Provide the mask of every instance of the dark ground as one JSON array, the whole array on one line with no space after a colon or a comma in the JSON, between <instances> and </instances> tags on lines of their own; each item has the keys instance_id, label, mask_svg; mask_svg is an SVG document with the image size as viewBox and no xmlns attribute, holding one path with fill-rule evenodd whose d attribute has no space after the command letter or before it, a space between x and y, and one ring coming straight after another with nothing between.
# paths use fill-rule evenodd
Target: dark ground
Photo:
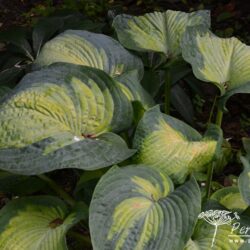
<instances>
[{"instance_id":1,"label":"dark ground","mask_svg":"<svg viewBox=\"0 0 250 250\"><path fill-rule=\"evenodd\" d=\"M200 1L182 0L154 0L127 0L123 1L111 0L107 1L95 0L42 0L0 0L0 23L2 23L2 29L5 29L13 25L27 25L29 20L39 15L50 15L54 10L63 9L79 10L91 15L93 19L105 16L108 10L113 9L119 12L124 12L137 15L155 10L160 10L172 9L176 10L189 11L201 9L210 9L212 13L213 27L221 31L227 29L227 32L245 39L250 40L249 33L249 29L245 28L249 25L250 15L250 1L234 0L228 1L204 0Z\"/></svg>"}]
</instances>

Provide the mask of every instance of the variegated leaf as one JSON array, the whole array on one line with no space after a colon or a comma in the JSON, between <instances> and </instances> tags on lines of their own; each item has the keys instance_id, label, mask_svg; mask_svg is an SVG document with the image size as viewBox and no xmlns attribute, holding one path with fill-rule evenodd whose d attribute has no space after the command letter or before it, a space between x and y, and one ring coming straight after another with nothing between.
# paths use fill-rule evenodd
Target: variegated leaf
<instances>
[{"instance_id":1,"label":"variegated leaf","mask_svg":"<svg viewBox=\"0 0 250 250\"><path fill-rule=\"evenodd\" d=\"M124 141L114 134L100 135L109 131L120 131L129 127L132 121L132 105L114 80L104 72L100 70L84 66L62 63L58 63L41 70L26 75L11 95L0 106L0 168L22 174L36 174L53 170L59 168L72 167L94 169L107 166L116 163L130 156L135 152L128 150Z\"/></svg>"},{"instance_id":2,"label":"variegated leaf","mask_svg":"<svg viewBox=\"0 0 250 250\"><path fill-rule=\"evenodd\" d=\"M231 211L243 212L248 206L247 204L242 198L238 187L232 186L228 187L225 187L216 191L216 192L211 195L211 199L216 201L227 209Z\"/></svg>"},{"instance_id":3,"label":"variegated leaf","mask_svg":"<svg viewBox=\"0 0 250 250\"><path fill-rule=\"evenodd\" d=\"M135 150L128 149L127 145L118 135L111 133L105 133L95 138L83 138L78 140L72 135L65 138L65 134L61 134L59 139L62 140L58 142L55 138L48 138L24 147L19 148L11 147L13 148L0 149L0 169L15 173L26 175L35 175L58 169L69 168L75 168L87 170L93 170L113 165L123 161L133 155L137 151Z\"/></svg>"},{"instance_id":4,"label":"variegated leaf","mask_svg":"<svg viewBox=\"0 0 250 250\"><path fill-rule=\"evenodd\" d=\"M174 58L180 55L181 52L180 47L180 40L187 26L194 26L202 24L210 26L210 15L209 11L200 11L189 13L178 11L167 10L166 12L158 12L148 13L142 16L119 15L115 17L113 24L118 36L119 41L126 47L133 50L142 51L151 51L164 53L169 58Z\"/></svg>"},{"instance_id":5,"label":"variegated leaf","mask_svg":"<svg viewBox=\"0 0 250 250\"><path fill-rule=\"evenodd\" d=\"M134 140L133 145L138 151L134 158L137 163L148 164L153 167L159 168L172 178L177 183L183 183L189 174L194 171L206 171L206 165L217 157L218 157L222 140L222 131L217 125L211 125L203 138L194 128L173 117L161 113L158 106L156 106L145 113L137 128Z\"/></svg>"},{"instance_id":6,"label":"variegated leaf","mask_svg":"<svg viewBox=\"0 0 250 250\"><path fill-rule=\"evenodd\" d=\"M143 73L143 65L140 59L132 54L121 46L117 41L105 35L79 30L68 30L54 38L45 44L35 62L35 68L45 66L57 62L64 62L88 66L103 70L113 77L118 76L128 71L137 69L141 80Z\"/></svg>"},{"instance_id":7,"label":"variegated leaf","mask_svg":"<svg viewBox=\"0 0 250 250\"><path fill-rule=\"evenodd\" d=\"M121 168L115 167L108 171L100 180L94 192L90 207L90 229L92 242L94 250L148 250L165 249L178 250L183 248L191 235L200 210L201 198L199 187L193 177L186 183L175 190L174 189L171 179L162 172L156 169L147 167L143 165L133 165Z\"/></svg>"},{"instance_id":8,"label":"variegated leaf","mask_svg":"<svg viewBox=\"0 0 250 250\"><path fill-rule=\"evenodd\" d=\"M87 215L84 211L83 207L79 204L73 211L69 211L65 203L56 197L48 196L35 196L37 197L20 198L9 202L5 207L0 210L0 249L11 250L67 250L66 238L66 234L69 229L82 219L87 217Z\"/></svg>"},{"instance_id":9,"label":"variegated leaf","mask_svg":"<svg viewBox=\"0 0 250 250\"><path fill-rule=\"evenodd\" d=\"M226 224L218 226L217 230L215 235L215 225L212 225L207 222L203 219L199 220L195 228L194 234L192 235L192 239L189 240L184 250L209 250L207 249L216 250L239 250L242 244L241 240L244 241L239 235L235 234L232 237L228 236L231 235L232 229L232 225L228 225ZM213 245L212 246L213 238L215 236Z\"/></svg>"},{"instance_id":10,"label":"variegated leaf","mask_svg":"<svg viewBox=\"0 0 250 250\"><path fill-rule=\"evenodd\" d=\"M220 90L222 95L225 95L225 100L221 102L225 105L226 100L233 94L238 93L250 92L249 88L250 76L250 66L249 62L250 58L250 47L241 42L236 38L220 38L215 35L205 27L201 26L196 28L189 27L185 33L182 40L182 54L184 59L191 64L195 76L202 81L214 83Z\"/></svg>"}]
</instances>

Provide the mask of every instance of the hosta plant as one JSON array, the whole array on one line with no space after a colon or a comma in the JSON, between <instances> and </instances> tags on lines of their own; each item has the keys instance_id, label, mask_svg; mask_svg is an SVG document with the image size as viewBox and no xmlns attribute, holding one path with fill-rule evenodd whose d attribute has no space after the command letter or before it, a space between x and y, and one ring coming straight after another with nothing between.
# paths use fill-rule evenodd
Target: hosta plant
<instances>
[{"instance_id":1,"label":"hosta plant","mask_svg":"<svg viewBox=\"0 0 250 250\"><path fill-rule=\"evenodd\" d=\"M76 250L80 249L109 250L209 250L246 250L248 245L242 241L245 236L242 230L250 225L249 205L250 201L249 188L249 139L243 139L244 151L232 155L234 149L224 137L221 123L225 102L233 93L249 93L249 47L234 38L226 39L215 36L210 30L210 16L208 10L189 13L169 10L165 12L152 12L138 17L119 15L114 18L113 24L118 40L105 35L77 29L68 29L48 27L50 31L43 39L44 26L34 28L32 62L29 73L25 75L14 89L0 85L0 208L0 249L11 250ZM176 83L185 77L185 82L197 89L200 80L210 82L218 86L222 95L214 97L215 101L211 111L209 122L202 126L197 122L189 120L189 124L169 114L169 99L177 111L193 110L185 107L191 100ZM224 174L223 170L232 159L236 162L236 157L245 166L239 177L235 176L234 186L223 183ZM153 70L160 74L149 77L148 82L152 91L148 93L141 84ZM214 106L218 106L217 119L213 124ZM165 76L166 88L162 91L160 79ZM152 65L147 65L144 52L152 61ZM167 101L163 110L161 104L163 96ZM213 168L218 176L214 177ZM170 84L175 84L171 91ZM191 66L194 74L190 74ZM61 33L53 38L55 33Z\"/></svg>"}]
</instances>

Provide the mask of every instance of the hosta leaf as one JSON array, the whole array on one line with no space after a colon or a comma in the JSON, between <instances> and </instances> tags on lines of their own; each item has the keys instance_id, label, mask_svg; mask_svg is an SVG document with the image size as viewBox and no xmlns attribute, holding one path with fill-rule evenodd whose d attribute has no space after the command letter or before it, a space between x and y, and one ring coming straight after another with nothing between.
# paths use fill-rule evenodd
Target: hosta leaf
<instances>
[{"instance_id":1,"label":"hosta leaf","mask_svg":"<svg viewBox=\"0 0 250 250\"><path fill-rule=\"evenodd\" d=\"M248 206L244 200L242 198L240 194L239 189L238 187L225 187L221 189L212 194L211 199L214 200L218 201L218 203L222 205L226 208L231 211L233 210L234 211L241 212L245 210Z\"/></svg>"},{"instance_id":2,"label":"hosta leaf","mask_svg":"<svg viewBox=\"0 0 250 250\"><path fill-rule=\"evenodd\" d=\"M65 235L70 228L82 219L86 217L84 211L79 204L74 211L69 211L69 210L63 201L55 197L49 196L35 196L37 197L22 198L14 200L7 204L4 208L0 210L0 248L8 250L67 250L66 239Z\"/></svg>"},{"instance_id":3,"label":"hosta leaf","mask_svg":"<svg viewBox=\"0 0 250 250\"><path fill-rule=\"evenodd\" d=\"M70 144L53 151L51 149L54 145L58 146L57 143L50 139L46 139L37 143L32 144L28 146L20 148L9 148L0 150L0 169L1 169L15 173L27 175L35 175L58 169L67 168L76 168L88 170L93 170L109 166L120 162L128 158L134 154L135 150L128 149L126 144L118 135L111 133L106 133L94 139L83 139L77 142L72 137Z\"/></svg>"},{"instance_id":4,"label":"hosta leaf","mask_svg":"<svg viewBox=\"0 0 250 250\"><path fill-rule=\"evenodd\" d=\"M121 83L120 86L121 89L128 98L129 100L134 101L138 101L142 103L143 107L148 108L154 106L154 101L152 97L147 93L141 85L139 81L138 72L135 70L128 72L121 75L115 78L116 81Z\"/></svg>"},{"instance_id":5,"label":"hosta leaf","mask_svg":"<svg viewBox=\"0 0 250 250\"><path fill-rule=\"evenodd\" d=\"M143 165L133 165L122 168L114 167L105 174L98 183L93 196L90 207L90 229L93 247L96 250L121 250L125 249L134 250L147 250L166 249L177 250L182 249L191 235L200 209L201 198L198 185L193 177L185 184L174 190L172 182L164 173L156 169L146 167Z\"/></svg>"},{"instance_id":6,"label":"hosta leaf","mask_svg":"<svg viewBox=\"0 0 250 250\"><path fill-rule=\"evenodd\" d=\"M217 250L238 250L242 244L240 241L241 237L236 234L233 238L228 236L231 235L232 227L231 225L224 225L218 226L217 231L215 236L215 240L213 245L212 247L212 243L215 231L215 226L210 224L207 222L201 219L202 220L199 220L195 228L194 234L192 236L192 241L191 238L184 249L185 250L206 250L210 249Z\"/></svg>"},{"instance_id":7,"label":"hosta leaf","mask_svg":"<svg viewBox=\"0 0 250 250\"><path fill-rule=\"evenodd\" d=\"M76 64L89 66L103 70L112 76L118 76L125 72L137 69L141 79L143 72L143 65L140 59L129 52L125 49L115 40L105 35L93 33L87 31L75 30L69 30L59 35L44 45L35 63L36 67L40 67L49 65L55 62L64 62Z\"/></svg>"},{"instance_id":8,"label":"hosta leaf","mask_svg":"<svg viewBox=\"0 0 250 250\"><path fill-rule=\"evenodd\" d=\"M132 121L132 106L115 81L101 70L70 64L60 63L26 75L8 99L3 102L0 107L0 168L18 173L33 174L39 173L62 167L72 167L92 169L103 167L125 159L134 152L127 149L125 142L112 133L94 139L106 131L119 131L129 127ZM28 163L33 160L33 164Z\"/></svg>"},{"instance_id":9,"label":"hosta leaf","mask_svg":"<svg viewBox=\"0 0 250 250\"><path fill-rule=\"evenodd\" d=\"M42 70L27 74L12 93L12 94L0 107L0 148L14 146L23 146L46 138L51 136L56 137L59 133L72 134L79 137L94 136L107 131L120 131L129 127L132 121L132 106L115 82L106 74L103 71L88 67L62 63L59 63Z\"/></svg>"},{"instance_id":10,"label":"hosta leaf","mask_svg":"<svg viewBox=\"0 0 250 250\"><path fill-rule=\"evenodd\" d=\"M47 185L46 184L46 183L40 179L34 176L28 176L18 175L3 171L0 171L0 193L9 193L15 195L25 195L34 193L40 190Z\"/></svg>"},{"instance_id":11,"label":"hosta leaf","mask_svg":"<svg viewBox=\"0 0 250 250\"><path fill-rule=\"evenodd\" d=\"M166 12L158 12L148 13L142 16L119 15L115 17L113 24L118 36L119 41L126 47L133 50L142 51L151 51L164 53L167 57L172 58L180 55L180 40L187 26L193 26L202 24L210 26L210 16L209 11L199 11L190 13L186 13L178 11L167 10Z\"/></svg>"},{"instance_id":12,"label":"hosta leaf","mask_svg":"<svg viewBox=\"0 0 250 250\"><path fill-rule=\"evenodd\" d=\"M147 164L162 170L176 182L181 184L192 171L203 171L206 169L206 165L214 159L219 154L219 150L222 140L222 133L219 127L212 124L204 137L191 127L183 122L173 117L161 113L158 106L156 106L145 113L137 128L133 145L138 151L135 157L135 162Z\"/></svg>"},{"instance_id":13,"label":"hosta leaf","mask_svg":"<svg viewBox=\"0 0 250 250\"><path fill-rule=\"evenodd\" d=\"M238 180L239 190L242 197L247 204L250 205L250 161L245 157L241 156L241 161L244 167L244 169L242 173L240 175Z\"/></svg>"},{"instance_id":14,"label":"hosta leaf","mask_svg":"<svg viewBox=\"0 0 250 250\"><path fill-rule=\"evenodd\" d=\"M243 92L242 88L249 88L244 85L249 85L250 77L250 68L249 64L250 56L250 47L242 43L236 38L220 38L215 35L205 27L199 26L201 27L188 28L183 37L182 44L182 54L185 60L191 64L195 76L202 81L214 83L220 90L222 95L226 94L225 98L227 99L230 95L237 93L237 88L240 93Z\"/></svg>"}]
</instances>

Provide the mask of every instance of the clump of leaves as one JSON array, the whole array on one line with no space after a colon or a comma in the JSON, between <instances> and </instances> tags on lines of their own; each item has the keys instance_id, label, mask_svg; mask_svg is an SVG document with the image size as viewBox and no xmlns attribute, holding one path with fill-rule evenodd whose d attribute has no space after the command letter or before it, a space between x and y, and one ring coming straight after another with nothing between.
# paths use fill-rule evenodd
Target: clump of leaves
<instances>
[{"instance_id":1,"label":"clump of leaves","mask_svg":"<svg viewBox=\"0 0 250 250\"><path fill-rule=\"evenodd\" d=\"M14 89L0 88L0 168L1 192L7 197L2 204L8 203L0 210L0 249L49 249L89 249L91 244L94 250L130 249L135 250L165 249L174 250L197 248L207 250L211 246L215 249L246 249L241 230L232 230L232 223L238 219L244 225L249 225L249 138L243 141L245 152L239 153L244 169L233 187L224 187L213 179L213 172L220 173L227 163L232 151L229 142L224 139L221 124L226 107L227 99L235 93L249 93L250 80L249 47L234 38L219 38L210 31L210 18L208 10L189 13L168 10L167 12L156 12L137 17L119 15L114 19L113 26L117 33L119 42L111 37L84 30L70 29L64 32L65 22L44 32L41 24L33 29L33 46L23 37L18 40L9 35L9 42L19 47L30 66L30 73L26 74ZM203 80L218 87L221 95L216 97L210 120L205 132L201 133L191 126L173 116L170 104L176 107L183 101L189 102L178 83L182 80L197 89ZM51 178L64 169L69 169L77 182L67 191ZM141 84L142 78L151 71L155 73L147 85L153 91L148 93ZM234 232L239 245L226 239L230 233ZM216 120L211 125L213 114L217 107ZM165 104L163 113L160 106L163 96ZM123 47L140 52L135 55ZM30 185L30 191L18 187ZM163 92L161 80L162 75L165 80ZM212 185L219 189L212 193ZM188 62L192 65L193 76Z\"/></svg>"}]
</instances>

